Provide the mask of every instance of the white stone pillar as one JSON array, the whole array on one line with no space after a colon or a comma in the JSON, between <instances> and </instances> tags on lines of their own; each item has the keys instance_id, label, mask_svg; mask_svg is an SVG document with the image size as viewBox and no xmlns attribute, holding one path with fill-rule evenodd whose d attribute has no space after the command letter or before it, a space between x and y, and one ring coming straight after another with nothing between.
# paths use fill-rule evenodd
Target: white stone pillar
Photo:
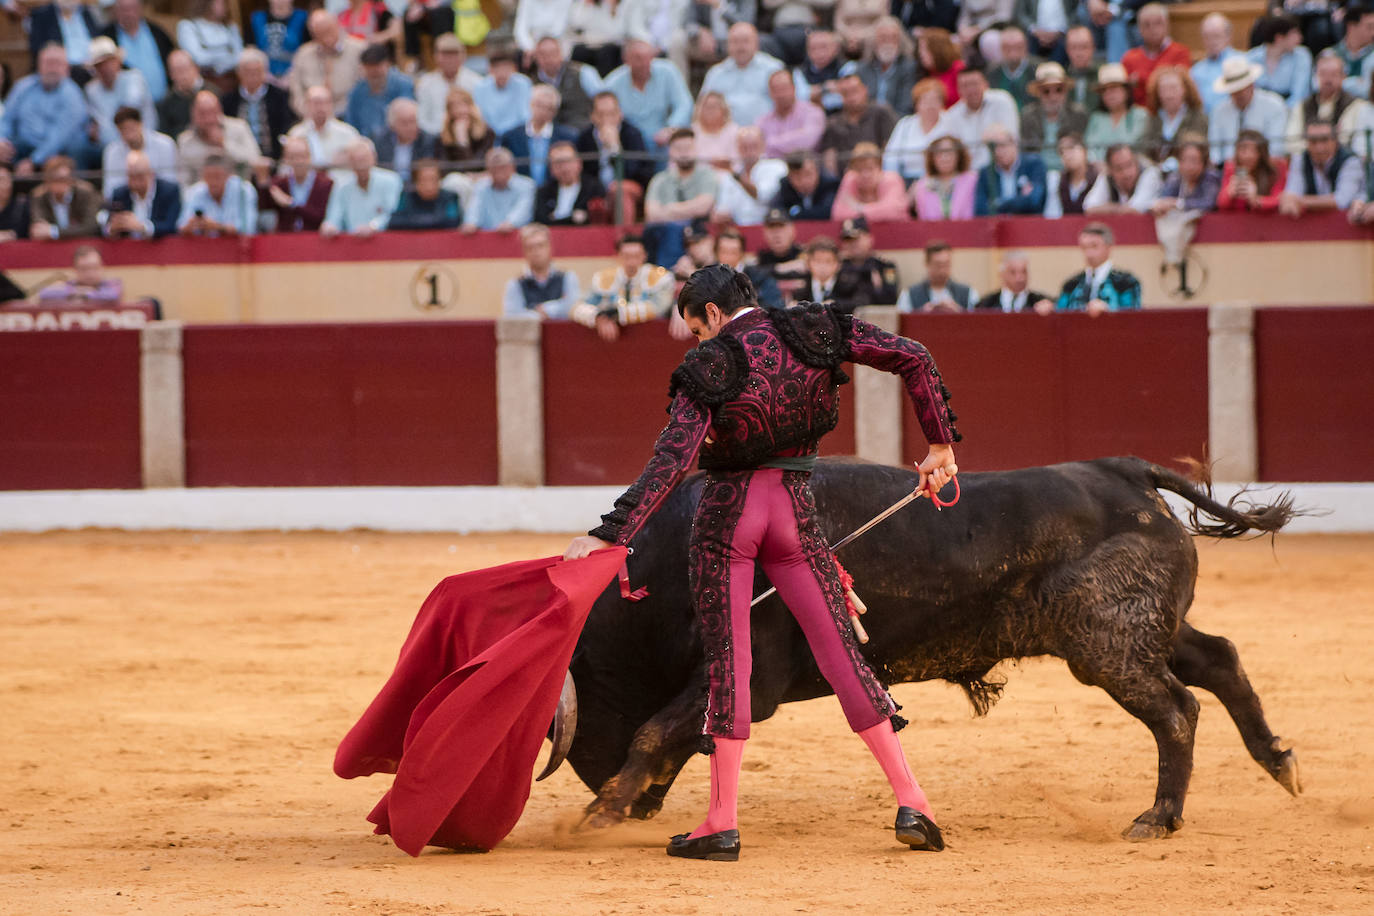
<instances>
[{"instance_id":1,"label":"white stone pillar","mask_svg":"<svg viewBox=\"0 0 1374 916\"><path fill-rule=\"evenodd\" d=\"M1216 480L1226 482L1248 482L1258 479L1258 447L1254 328L1254 306L1249 303L1219 303L1209 308L1208 317L1209 440L1208 455L1213 464L1213 475Z\"/></svg>"},{"instance_id":2,"label":"white stone pillar","mask_svg":"<svg viewBox=\"0 0 1374 916\"><path fill-rule=\"evenodd\" d=\"M182 347L182 323L177 321L161 321L148 324L141 331L140 391L142 479L145 488L176 488L185 486L184 373Z\"/></svg>"},{"instance_id":3,"label":"white stone pillar","mask_svg":"<svg viewBox=\"0 0 1374 916\"><path fill-rule=\"evenodd\" d=\"M890 465L900 465L902 461L902 426L903 392L898 376L857 364L853 369L854 386L856 454L861 458ZM856 309L856 317L893 333L899 332L899 314L894 306L867 306Z\"/></svg>"},{"instance_id":4,"label":"white stone pillar","mask_svg":"<svg viewBox=\"0 0 1374 916\"><path fill-rule=\"evenodd\" d=\"M542 356L542 329L540 319L520 317L499 319L496 326L497 346L497 391L499 483L503 486L539 486L544 483L545 475Z\"/></svg>"}]
</instances>

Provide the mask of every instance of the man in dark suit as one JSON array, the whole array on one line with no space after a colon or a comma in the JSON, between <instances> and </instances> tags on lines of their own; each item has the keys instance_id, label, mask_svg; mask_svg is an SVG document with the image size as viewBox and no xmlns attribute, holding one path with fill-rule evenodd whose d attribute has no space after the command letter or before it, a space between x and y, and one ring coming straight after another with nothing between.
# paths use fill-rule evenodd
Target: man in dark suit
<instances>
[{"instance_id":1,"label":"man in dark suit","mask_svg":"<svg viewBox=\"0 0 1374 916\"><path fill-rule=\"evenodd\" d=\"M156 177L148 157L142 151L131 151L126 158L127 184L116 187L110 197L109 214L104 227L104 235L113 238L159 238L176 233L181 210L181 196L177 183Z\"/></svg>"},{"instance_id":2,"label":"man in dark suit","mask_svg":"<svg viewBox=\"0 0 1374 916\"><path fill-rule=\"evenodd\" d=\"M48 158L43 167L43 183L32 196L30 238L36 240L80 238L98 236L99 230L98 216L104 204L100 195L89 183L76 179L74 161L67 156L58 155Z\"/></svg>"},{"instance_id":3,"label":"man in dark suit","mask_svg":"<svg viewBox=\"0 0 1374 916\"><path fill-rule=\"evenodd\" d=\"M999 273L1002 286L978 301L974 307L976 311L998 311L1006 313L1016 313L1033 311L1040 314L1051 314L1054 310L1055 302L1045 295L1029 288L1028 257L1024 251L1009 251L1002 256Z\"/></svg>"},{"instance_id":4,"label":"man in dark suit","mask_svg":"<svg viewBox=\"0 0 1374 916\"><path fill-rule=\"evenodd\" d=\"M498 144L511 151L516 160L519 173L534 179L537 185L544 185L549 173L549 154L553 144L562 141L576 141L578 136L574 128L554 122L561 102L558 91L547 84L538 84L532 90L530 100L530 119L527 123L509 130L499 138Z\"/></svg>"},{"instance_id":5,"label":"man in dark suit","mask_svg":"<svg viewBox=\"0 0 1374 916\"><path fill-rule=\"evenodd\" d=\"M793 220L829 220L832 207L840 184L839 179L822 172L815 154L809 151L803 151L789 156L787 162L788 170L771 205L783 211Z\"/></svg>"},{"instance_id":6,"label":"man in dark suit","mask_svg":"<svg viewBox=\"0 0 1374 916\"><path fill-rule=\"evenodd\" d=\"M657 164L646 156L647 147L643 136L637 128L624 119L618 99L612 92L601 92L594 98L591 122L577 137L576 148L584 157L604 186L611 190L616 175L615 165L617 159L624 159L624 179L638 185L641 196L657 169Z\"/></svg>"},{"instance_id":7,"label":"man in dark suit","mask_svg":"<svg viewBox=\"0 0 1374 916\"><path fill-rule=\"evenodd\" d=\"M276 212L276 232L318 231L325 217L332 188L332 181L326 172L313 169L308 141L303 137L291 137L283 143L282 161L285 168L282 174L274 178L264 175L257 183L260 210Z\"/></svg>"},{"instance_id":8,"label":"man in dark suit","mask_svg":"<svg viewBox=\"0 0 1374 916\"><path fill-rule=\"evenodd\" d=\"M552 144L549 155L550 178L535 192L534 222L546 225L579 225L605 221L610 214L605 203L605 189L595 174L584 170L573 143L564 141Z\"/></svg>"},{"instance_id":9,"label":"man in dark suit","mask_svg":"<svg viewBox=\"0 0 1374 916\"><path fill-rule=\"evenodd\" d=\"M439 138L420 129L418 104L413 99L397 98L388 105L386 118L388 127L374 137L379 164L404 176L408 174L415 163L425 160L439 160L443 158Z\"/></svg>"},{"instance_id":10,"label":"man in dark suit","mask_svg":"<svg viewBox=\"0 0 1374 916\"><path fill-rule=\"evenodd\" d=\"M248 48L241 53L236 70L240 87L221 96L221 105L227 117L241 118L247 123L263 153L273 159L280 158L282 137L298 120L290 106L289 92L267 82L268 62L266 54L257 48Z\"/></svg>"},{"instance_id":11,"label":"man in dark suit","mask_svg":"<svg viewBox=\"0 0 1374 916\"><path fill-rule=\"evenodd\" d=\"M65 45L63 29L64 19L69 29L85 30L89 39L100 35L100 25L90 6L70 0L61 3L55 2L34 9L30 14L29 46L32 66L36 71L39 50L49 44ZM71 59L71 49L67 49L72 79L82 86L92 75L85 65L90 62L85 58Z\"/></svg>"},{"instance_id":12,"label":"man in dark suit","mask_svg":"<svg viewBox=\"0 0 1374 916\"><path fill-rule=\"evenodd\" d=\"M984 136L993 144L992 162L980 169L975 199L975 212L977 216L1000 215L1041 215L1045 209L1047 172L1042 159L1035 153L1021 154L1015 137L1004 127L996 126L989 129Z\"/></svg>"},{"instance_id":13,"label":"man in dark suit","mask_svg":"<svg viewBox=\"0 0 1374 916\"><path fill-rule=\"evenodd\" d=\"M113 40L124 52L126 66L138 70L143 74L155 101L160 100L168 88L167 58L175 48L173 41L160 26L146 19L143 0L115 0L113 7L113 19L100 34Z\"/></svg>"}]
</instances>

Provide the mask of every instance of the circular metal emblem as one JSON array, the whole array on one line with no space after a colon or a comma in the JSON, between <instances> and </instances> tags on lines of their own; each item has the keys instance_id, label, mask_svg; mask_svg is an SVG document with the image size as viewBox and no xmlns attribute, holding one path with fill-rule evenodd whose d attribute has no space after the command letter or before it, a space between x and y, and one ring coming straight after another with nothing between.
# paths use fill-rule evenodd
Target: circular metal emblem
<instances>
[{"instance_id":1,"label":"circular metal emblem","mask_svg":"<svg viewBox=\"0 0 1374 916\"><path fill-rule=\"evenodd\" d=\"M439 263L427 263L420 266L413 277L410 290L412 303L419 311L426 312L447 311L458 302L459 286L457 275L449 268Z\"/></svg>"}]
</instances>

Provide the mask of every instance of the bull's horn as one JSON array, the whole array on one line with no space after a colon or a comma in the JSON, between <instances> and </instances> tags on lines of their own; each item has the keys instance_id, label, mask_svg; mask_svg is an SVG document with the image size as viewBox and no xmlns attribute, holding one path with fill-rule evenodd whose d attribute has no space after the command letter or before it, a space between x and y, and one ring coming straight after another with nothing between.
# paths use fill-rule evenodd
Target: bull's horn
<instances>
[{"instance_id":1,"label":"bull's horn","mask_svg":"<svg viewBox=\"0 0 1374 916\"><path fill-rule=\"evenodd\" d=\"M577 693L572 674L567 671L551 729L551 736L552 747L549 759L541 773L536 777L536 781L541 781L552 775L565 759L573 741L577 724Z\"/></svg>"}]
</instances>

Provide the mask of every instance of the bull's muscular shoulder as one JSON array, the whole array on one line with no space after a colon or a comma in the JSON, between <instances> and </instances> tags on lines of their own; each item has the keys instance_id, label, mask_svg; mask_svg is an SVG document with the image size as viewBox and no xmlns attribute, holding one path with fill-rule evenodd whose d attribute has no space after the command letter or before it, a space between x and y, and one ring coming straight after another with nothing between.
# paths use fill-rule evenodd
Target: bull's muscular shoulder
<instances>
[{"instance_id":1,"label":"bull's muscular shoulder","mask_svg":"<svg viewBox=\"0 0 1374 916\"><path fill-rule=\"evenodd\" d=\"M833 305L813 303L801 303L790 308L770 310L769 315L780 337L803 363L814 368L834 369L847 359L848 338L852 329L852 319Z\"/></svg>"},{"instance_id":2,"label":"bull's muscular shoulder","mask_svg":"<svg viewBox=\"0 0 1374 916\"><path fill-rule=\"evenodd\" d=\"M732 335L722 334L703 342L688 352L679 366L672 374L669 395L674 398L680 391L706 407L715 407L736 399L744 389L749 371L749 361L742 343Z\"/></svg>"}]
</instances>

